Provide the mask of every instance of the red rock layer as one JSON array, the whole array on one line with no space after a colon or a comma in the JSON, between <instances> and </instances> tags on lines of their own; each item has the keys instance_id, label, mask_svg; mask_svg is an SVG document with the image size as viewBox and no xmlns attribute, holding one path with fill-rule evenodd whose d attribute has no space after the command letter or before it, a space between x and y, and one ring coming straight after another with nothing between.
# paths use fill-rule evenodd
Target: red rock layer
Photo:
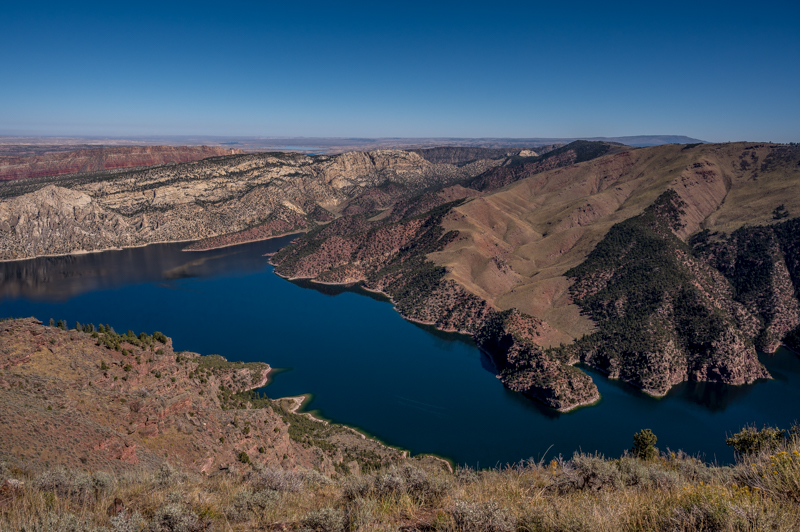
<instances>
[{"instance_id":1,"label":"red rock layer","mask_svg":"<svg viewBox=\"0 0 800 532\"><path fill-rule=\"evenodd\" d=\"M245 153L240 150L205 146L135 146L108 148L90 149L25 157L0 157L0 180L9 180L103 170L132 167L149 166L173 163L189 162L216 156Z\"/></svg>"}]
</instances>

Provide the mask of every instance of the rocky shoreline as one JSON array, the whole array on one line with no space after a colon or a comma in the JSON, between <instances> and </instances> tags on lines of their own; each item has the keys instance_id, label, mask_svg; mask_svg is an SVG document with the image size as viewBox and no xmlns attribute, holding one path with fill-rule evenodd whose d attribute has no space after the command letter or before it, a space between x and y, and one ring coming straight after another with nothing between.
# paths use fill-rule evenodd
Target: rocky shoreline
<instances>
[{"instance_id":1,"label":"rocky shoreline","mask_svg":"<svg viewBox=\"0 0 800 532\"><path fill-rule=\"evenodd\" d=\"M578 397L567 399L563 398L555 399L551 398L553 387L542 388L534 387L513 381L508 375L501 372L498 377L504 385L515 391L523 393L563 413L569 412L578 408L595 404L600 400L600 395L593 383L587 385L584 379L576 379L575 375L586 376L580 370L574 369L578 373L566 378L566 387L558 386L561 390L587 388L587 391L579 393ZM435 321L424 321L404 314L390 295L382 290L369 287L362 282L344 282L320 281L307 277L292 277L281 274L276 267L273 273L290 281L295 280L308 280L313 283L338 286L358 286L365 291L380 294L392 303L394 310L406 320L412 322L435 327L440 331L467 335L478 342L479 349L487 354L497 363L503 365L508 363L510 358L507 354L511 349L504 351L493 350L487 345L492 341L486 338L480 340L481 331L469 331L442 327ZM551 361L554 368L550 373L563 373L562 364L556 361ZM527 349L537 349L532 345L528 345Z\"/></svg>"}]
</instances>

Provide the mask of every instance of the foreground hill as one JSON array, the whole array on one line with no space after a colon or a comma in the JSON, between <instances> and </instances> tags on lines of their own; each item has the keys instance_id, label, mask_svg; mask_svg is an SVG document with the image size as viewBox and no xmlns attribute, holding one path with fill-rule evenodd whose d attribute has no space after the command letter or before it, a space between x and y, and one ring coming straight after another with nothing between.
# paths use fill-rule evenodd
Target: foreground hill
<instances>
[{"instance_id":1,"label":"foreground hill","mask_svg":"<svg viewBox=\"0 0 800 532\"><path fill-rule=\"evenodd\" d=\"M4 156L0 157L0 180L8 180L88 172L133 167L139 167L188 162L216 156L244 153L240 150L205 146L133 146L131 147L108 147L57 152L23 157L14 157Z\"/></svg>"},{"instance_id":2,"label":"foreground hill","mask_svg":"<svg viewBox=\"0 0 800 532\"><path fill-rule=\"evenodd\" d=\"M746 429L727 441L738 450L736 466L714 466L679 452L658 453L656 436L646 430L635 435L632 449L616 460L582 453L541 463L525 462L492 470L450 469L444 461L430 457L407 458L406 454L365 438L347 428L325 424L285 409L286 402L240 391L263 385L270 367L263 363L229 363L223 357L173 351L170 339L161 334L118 334L109 328L78 324L70 331L63 323L47 327L32 318L0 321L0 530L127 532L298 530L331 532L384 530L473 532L498 531L796 530L800 523L800 446L796 431Z\"/></svg>"},{"instance_id":3,"label":"foreground hill","mask_svg":"<svg viewBox=\"0 0 800 532\"><path fill-rule=\"evenodd\" d=\"M280 275L329 282L361 282L392 297L401 313L408 318L475 335L483 347L493 353L505 383L564 411L599 398L591 378L571 365L581 361L660 396L674 384L689 379L741 384L770 376L757 360L756 348L772 352L781 341L791 342L800 321L797 296L800 279L797 220L786 220L800 210L800 147L764 144L674 145L632 150L585 142L568 155L563 148L534 159L495 167L465 184L398 204L378 218L342 217L320 231L313 231L272 258Z\"/></svg>"},{"instance_id":4,"label":"foreground hill","mask_svg":"<svg viewBox=\"0 0 800 532\"><path fill-rule=\"evenodd\" d=\"M166 465L200 473L214 473L246 459L247 463L312 467L325 473L376 466L401 460L404 454L345 428L316 422L287 410L289 403L277 402L247 391L266 385L270 366L262 363L230 363L218 355L202 356L194 353L173 351L170 339L160 333L135 335L131 332L120 335L108 328L76 325L81 330L43 325L33 318L0 321L0 424L0 458L9 464L48 463L120 473L127 471L155 471Z\"/></svg>"}]
</instances>

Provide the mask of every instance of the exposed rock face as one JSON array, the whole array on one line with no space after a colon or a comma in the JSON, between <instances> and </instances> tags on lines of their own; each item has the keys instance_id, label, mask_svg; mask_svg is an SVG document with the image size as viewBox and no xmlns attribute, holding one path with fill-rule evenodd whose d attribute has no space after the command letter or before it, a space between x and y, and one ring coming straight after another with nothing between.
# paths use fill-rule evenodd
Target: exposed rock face
<instances>
[{"instance_id":1,"label":"exposed rock face","mask_svg":"<svg viewBox=\"0 0 800 532\"><path fill-rule=\"evenodd\" d=\"M504 159L511 156L534 157L543 154L560 146L561 145L553 145L551 146L543 146L532 149L521 149L466 147L441 147L414 149L408 150L419 155L429 162L438 163L460 164L481 159Z\"/></svg>"},{"instance_id":2,"label":"exposed rock face","mask_svg":"<svg viewBox=\"0 0 800 532\"><path fill-rule=\"evenodd\" d=\"M482 161L461 167L431 164L415 154L396 150L381 150L368 153L348 153L333 157L274 153L230 156L159 168L58 178L18 180L1 185L0 192L6 199L0 202L0 259L20 259L38 255L90 251L164 241L192 240L241 233L221 240L222 245L309 228L332 217L331 213L347 208L351 201L359 202L360 211L382 208L384 201L368 197L378 187L395 189L385 201L389 205L432 187L439 187L471 178L500 162ZM63 207L53 208L50 198L57 196Z\"/></svg>"},{"instance_id":3,"label":"exposed rock face","mask_svg":"<svg viewBox=\"0 0 800 532\"><path fill-rule=\"evenodd\" d=\"M800 326L800 303L798 299L800 284L800 219L795 219L769 226L740 228L729 236L704 232L695 236L694 241L698 253L717 268L732 284L732 297L743 305L758 320L754 333L756 348L768 352L774 352L790 331Z\"/></svg>"},{"instance_id":4,"label":"exposed rock face","mask_svg":"<svg viewBox=\"0 0 800 532\"><path fill-rule=\"evenodd\" d=\"M488 171L469 183L468 187L483 191L493 190L545 171L593 159L609 153L615 153L626 150L627 147L600 142L584 141L576 141L565 146L550 150L540 156L530 150L521 150L505 161L502 166Z\"/></svg>"},{"instance_id":5,"label":"exposed rock face","mask_svg":"<svg viewBox=\"0 0 800 532\"><path fill-rule=\"evenodd\" d=\"M455 283L443 279L445 271L426 261L425 255L446 245L456 235L443 233L437 223L448 210L448 206L444 205L421 216L408 218L398 222L370 222L363 216L346 216L302 237L296 246L285 248L271 258L278 274L294 279L307 278L327 283L349 283L362 281L367 289L383 292L393 299L399 311L409 319L434 325L443 330L473 333L482 323L486 313L490 310L483 301L466 292Z\"/></svg>"},{"instance_id":6,"label":"exposed rock face","mask_svg":"<svg viewBox=\"0 0 800 532\"><path fill-rule=\"evenodd\" d=\"M218 356L202 357L194 353L173 351L171 340L148 338L89 333L44 326L33 318L0 321L0 424L0 458L16 463L38 460L75 468L122 471L157 468L166 463L199 472L210 473L234 463L243 451L253 463L312 467L330 473L345 460L401 461L404 454L342 427L331 425L325 431L332 436L325 450L293 438L288 427L295 418L273 401L242 396L233 394L265 385L270 366L260 363L233 364Z\"/></svg>"},{"instance_id":7,"label":"exposed rock face","mask_svg":"<svg viewBox=\"0 0 800 532\"><path fill-rule=\"evenodd\" d=\"M506 386L513 390L525 393L562 412L584 405L596 402L600 397L596 386L588 375L572 366L577 360L560 359L554 356L552 351L542 349L539 344L547 334L548 324L515 310L501 312L492 312L475 335L476 342L485 350L491 354L500 370L501 379Z\"/></svg>"},{"instance_id":8,"label":"exposed rock face","mask_svg":"<svg viewBox=\"0 0 800 532\"><path fill-rule=\"evenodd\" d=\"M123 168L148 166L189 162L210 157L244 153L240 150L205 146L142 146L138 147L123 147L87 149L25 157L0 157L0 180L22 179L32 177L49 176Z\"/></svg>"},{"instance_id":9,"label":"exposed rock face","mask_svg":"<svg viewBox=\"0 0 800 532\"><path fill-rule=\"evenodd\" d=\"M33 193L0 203L0 234L10 237L6 241L12 248L6 250L5 258L28 257L43 254L63 253L72 251L110 248L136 245L142 243L135 228L124 217L103 208L87 194L77 191L49 185Z\"/></svg>"}]
</instances>

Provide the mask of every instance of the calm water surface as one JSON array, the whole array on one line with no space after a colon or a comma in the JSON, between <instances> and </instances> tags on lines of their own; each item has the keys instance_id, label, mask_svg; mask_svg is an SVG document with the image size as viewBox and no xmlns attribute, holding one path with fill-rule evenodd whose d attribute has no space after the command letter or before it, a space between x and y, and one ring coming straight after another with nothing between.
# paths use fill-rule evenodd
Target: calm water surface
<instances>
[{"instance_id":1,"label":"calm water surface","mask_svg":"<svg viewBox=\"0 0 800 532\"><path fill-rule=\"evenodd\" d=\"M330 419L355 426L376 437L416 453L434 453L471 466L488 467L524 459L568 455L579 449L616 456L631 445L633 432L650 427L657 435L659 448L682 449L724 463L734 458L724 443L725 436L747 424L773 424L785 427L800 418L800 358L787 350L761 358L776 379L742 387L687 382L674 388L666 398L655 399L589 369L603 397L599 404L562 415L503 387L495 377L491 362L466 336L443 333L402 320L387 301L361 290L289 282L275 275L263 255L287 244L292 237L285 238L205 252L180 252L186 244L166 244L104 253L0 263L0 315L37 318L110 324L117 330L160 331L172 337L176 348L206 354L219 353L231 360L263 361L281 369L264 391L272 397L314 393L309 408Z\"/></svg>"}]
</instances>

